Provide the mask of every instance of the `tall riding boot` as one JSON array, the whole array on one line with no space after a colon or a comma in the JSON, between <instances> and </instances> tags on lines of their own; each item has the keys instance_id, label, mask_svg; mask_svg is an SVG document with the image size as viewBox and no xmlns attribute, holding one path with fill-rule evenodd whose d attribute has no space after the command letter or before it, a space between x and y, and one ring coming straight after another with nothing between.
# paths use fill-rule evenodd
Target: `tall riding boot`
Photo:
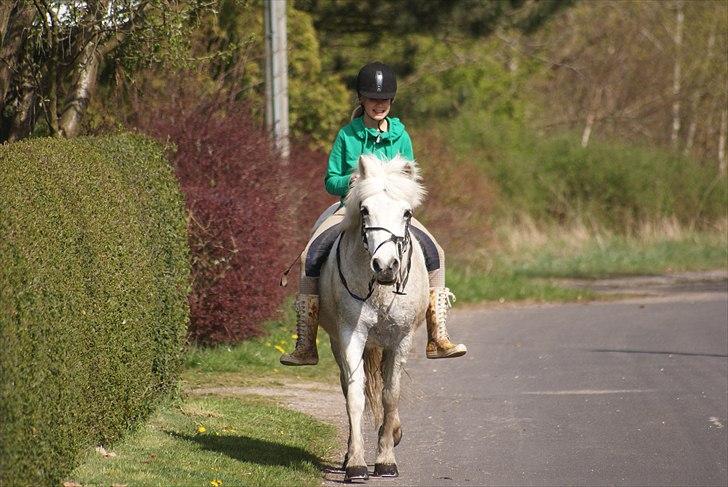
<instances>
[{"instance_id":1,"label":"tall riding boot","mask_svg":"<svg viewBox=\"0 0 728 487\"><path fill-rule=\"evenodd\" d=\"M296 366L309 365L316 365L318 362L318 356L316 344L316 340L318 324L319 306L319 295L298 294L294 306L297 313L297 322L296 326L297 334L295 349L292 353L282 355L279 361L284 365Z\"/></svg>"},{"instance_id":2,"label":"tall riding boot","mask_svg":"<svg viewBox=\"0 0 728 487\"><path fill-rule=\"evenodd\" d=\"M451 299L455 299L454 295L447 287L434 287L430 289L430 297L429 304L426 315L428 338L428 342L426 348L426 355L428 359L451 358L462 356L468 351L464 344L453 344L450 340L446 325L448 309L452 307Z\"/></svg>"}]
</instances>

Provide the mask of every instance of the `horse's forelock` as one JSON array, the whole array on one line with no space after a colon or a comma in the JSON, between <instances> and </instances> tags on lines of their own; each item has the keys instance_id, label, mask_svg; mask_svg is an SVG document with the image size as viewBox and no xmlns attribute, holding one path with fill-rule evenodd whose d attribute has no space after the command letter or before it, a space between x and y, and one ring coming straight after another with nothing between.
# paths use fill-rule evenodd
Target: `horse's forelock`
<instances>
[{"instance_id":1,"label":"horse's forelock","mask_svg":"<svg viewBox=\"0 0 728 487\"><path fill-rule=\"evenodd\" d=\"M426 192L424 187L420 183L419 170L416 163L398 155L389 161L378 160L378 164L367 164L367 176L356 181L345 198L345 205L347 209L346 221L351 225L359 226L359 208L363 200L380 193L385 192L394 199L407 201L413 210L421 204Z\"/></svg>"}]
</instances>

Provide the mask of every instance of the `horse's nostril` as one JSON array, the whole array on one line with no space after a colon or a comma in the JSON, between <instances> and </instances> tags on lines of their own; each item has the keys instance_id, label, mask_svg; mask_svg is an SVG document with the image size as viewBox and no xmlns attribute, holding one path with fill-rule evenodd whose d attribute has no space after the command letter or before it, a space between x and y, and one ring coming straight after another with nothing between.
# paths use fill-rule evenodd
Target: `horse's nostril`
<instances>
[{"instance_id":1,"label":"horse's nostril","mask_svg":"<svg viewBox=\"0 0 728 487\"><path fill-rule=\"evenodd\" d=\"M372 265L374 272L378 273L381 272L382 268L380 264L378 259L373 259Z\"/></svg>"},{"instance_id":2,"label":"horse's nostril","mask_svg":"<svg viewBox=\"0 0 728 487\"><path fill-rule=\"evenodd\" d=\"M399 266L399 260L394 260L392 263L391 268L393 272L396 272L398 270Z\"/></svg>"}]
</instances>

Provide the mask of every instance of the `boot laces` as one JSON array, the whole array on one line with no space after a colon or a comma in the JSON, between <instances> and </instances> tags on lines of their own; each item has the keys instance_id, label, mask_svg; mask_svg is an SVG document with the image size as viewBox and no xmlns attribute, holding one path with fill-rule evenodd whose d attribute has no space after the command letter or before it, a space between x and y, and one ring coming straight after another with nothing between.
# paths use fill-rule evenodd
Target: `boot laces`
<instances>
[{"instance_id":1,"label":"boot laces","mask_svg":"<svg viewBox=\"0 0 728 487\"><path fill-rule=\"evenodd\" d=\"M435 315L436 317L438 328L438 332L439 336L447 339L448 341L450 338L447 332L446 322L448 311L454 305L452 304L456 299L455 295L447 287L437 291Z\"/></svg>"},{"instance_id":2,"label":"boot laces","mask_svg":"<svg viewBox=\"0 0 728 487\"><path fill-rule=\"evenodd\" d=\"M295 303L295 309L297 314L296 331L296 340L295 349L299 349L299 345L304 344L304 341L307 340L307 332L309 332L309 327L307 326L306 319L308 311L308 307L306 303L302 301L298 301L300 302Z\"/></svg>"}]
</instances>

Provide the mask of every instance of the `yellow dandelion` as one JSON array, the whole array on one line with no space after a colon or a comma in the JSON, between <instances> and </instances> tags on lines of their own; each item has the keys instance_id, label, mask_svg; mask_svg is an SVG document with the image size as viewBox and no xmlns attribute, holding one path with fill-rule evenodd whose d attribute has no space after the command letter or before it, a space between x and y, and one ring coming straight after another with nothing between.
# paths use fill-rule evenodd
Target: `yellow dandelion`
<instances>
[{"instance_id":1,"label":"yellow dandelion","mask_svg":"<svg viewBox=\"0 0 728 487\"><path fill-rule=\"evenodd\" d=\"M281 353L286 353L285 349L281 346L280 345L276 345L274 348Z\"/></svg>"},{"instance_id":2,"label":"yellow dandelion","mask_svg":"<svg viewBox=\"0 0 728 487\"><path fill-rule=\"evenodd\" d=\"M206 432L206 428L204 426L200 425L199 425L196 430L196 431L198 434L202 434Z\"/></svg>"},{"instance_id":3,"label":"yellow dandelion","mask_svg":"<svg viewBox=\"0 0 728 487\"><path fill-rule=\"evenodd\" d=\"M214 487L218 487L222 486L223 483L222 480L216 479L214 479L210 481L211 486Z\"/></svg>"},{"instance_id":4,"label":"yellow dandelion","mask_svg":"<svg viewBox=\"0 0 728 487\"><path fill-rule=\"evenodd\" d=\"M295 333L291 335L291 338L295 340L296 339L298 338L298 335Z\"/></svg>"}]
</instances>

